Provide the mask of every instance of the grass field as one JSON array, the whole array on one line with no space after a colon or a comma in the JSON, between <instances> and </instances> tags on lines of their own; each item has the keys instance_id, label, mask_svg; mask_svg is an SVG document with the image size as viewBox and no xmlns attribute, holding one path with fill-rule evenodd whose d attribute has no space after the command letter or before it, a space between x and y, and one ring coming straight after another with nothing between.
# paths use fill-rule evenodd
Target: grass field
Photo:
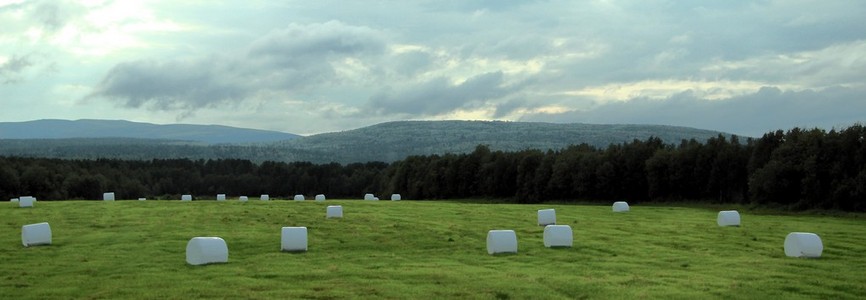
<instances>
[{"instance_id":1,"label":"grass field","mask_svg":"<svg viewBox=\"0 0 866 300\"><path fill-rule=\"evenodd\" d=\"M612 213L610 206L572 205L523 205L412 201L348 201L306 202L253 200L249 202L181 201L93 201L37 202L35 209L19 208L11 203L0 206L0 271L0 299L103 299L136 298L166 299L221 298L333 299L338 298L466 298L492 299L671 298L791 299L866 298L866 219L861 215L829 216L755 214L741 208L743 227L719 227L714 223L718 209L659 206L633 206L630 213ZM194 236L220 236L229 246L229 263L192 267L185 263L185 244ZM542 245L542 227L536 225L536 210L555 207L559 224L571 225L574 230L574 247L549 249ZM819 233L825 246L820 259L785 258L782 244L786 235L794 230ZM491 256L486 253L486 233L492 229L514 229L520 246L517 254ZM310 251L303 253L280 253L280 228L284 226L308 226ZM24 248L21 244L21 225L49 221L53 232L53 245ZM324 219L326 205L343 205L344 219Z\"/></svg>"}]
</instances>

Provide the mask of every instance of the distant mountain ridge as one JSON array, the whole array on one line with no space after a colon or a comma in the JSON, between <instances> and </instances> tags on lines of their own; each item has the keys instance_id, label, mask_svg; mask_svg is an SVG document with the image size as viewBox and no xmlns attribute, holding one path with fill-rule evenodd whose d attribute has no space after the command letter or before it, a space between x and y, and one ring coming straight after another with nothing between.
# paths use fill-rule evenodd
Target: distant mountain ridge
<instances>
[{"instance_id":1,"label":"distant mountain ridge","mask_svg":"<svg viewBox=\"0 0 866 300\"><path fill-rule=\"evenodd\" d=\"M298 135L282 132L241 128L217 125L204 125L174 124L162 125L121 120L95 120L91 119L71 120L46 119L23 122L0 122L0 139L59 139L82 138L130 138L193 141L211 144L240 143L258 143L292 139L299 137Z\"/></svg>"},{"instance_id":2,"label":"distant mountain ridge","mask_svg":"<svg viewBox=\"0 0 866 300\"><path fill-rule=\"evenodd\" d=\"M602 149L611 144L618 144L655 137L661 138L667 144L677 144L682 140L694 139L700 142L719 135L732 136L722 132L684 127L656 125L616 125L543 123L484 121L398 121L384 123L352 130L298 137L254 144L208 144L204 142L182 142L177 140L193 140L179 135L158 139L115 138L25 139L11 139L6 136L0 122L0 155L81 159L111 158L128 159L151 159L174 158L205 159L248 159L256 162L269 161L307 161L315 163L347 163L377 161L390 162L403 159L411 155L423 155L472 152L477 145L483 144L495 151L517 151L529 149L558 150L577 144L588 144Z\"/></svg>"}]
</instances>

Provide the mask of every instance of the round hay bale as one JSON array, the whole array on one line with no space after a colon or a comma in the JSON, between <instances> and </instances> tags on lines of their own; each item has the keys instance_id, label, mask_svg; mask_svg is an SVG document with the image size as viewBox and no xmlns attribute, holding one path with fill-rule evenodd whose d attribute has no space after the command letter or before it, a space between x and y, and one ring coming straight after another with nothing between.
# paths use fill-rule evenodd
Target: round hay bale
<instances>
[{"instance_id":1,"label":"round hay bale","mask_svg":"<svg viewBox=\"0 0 866 300\"><path fill-rule=\"evenodd\" d=\"M343 212L342 207L338 205L339 206L328 206L326 210L326 218L342 218L343 216Z\"/></svg>"},{"instance_id":2,"label":"round hay bale","mask_svg":"<svg viewBox=\"0 0 866 300\"><path fill-rule=\"evenodd\" d=\"M317 194L315 197L315 201L325 201L326 199L326 198L324 194Z\"/></svg>"},{"instance_id":3,"label":"round hay bale","mask_svg":"<svg viewBox=\"0 0 866 300\"><path fill-rule=\"evenodd\" d=\"M572 228L568 225L549 225L544 228L543 238L543 242L545 247L573 247L573 233Z\"/></svg>"},{"instance_id":4,"label":"round hay bale","mask_svg":"<svg viewBox=\"0 0 866 300\"><path fill-rule=\"evenodd\" d=\"M263 194L260 196L260 200L263 201L269 201L269 195L267 194Z\"/></svg>"},{"instance_id":5,"label":"round hay bale","mask_svg":"<svg viewBox=\"0 0 866 300\"><path fill-rule=\"evenodd\" d=\"M192 201L192 196L190 195L182 195L181 200L182 201Z\"/></svg>"},{"instance_id":6,"label":"round hay bale","mask_svg":"<svg viewBox=\"0 0 866 300\"><path fill-rule=\"evenodd\" d=\"M52 242L52 235L49 223L45 222L39 223L26 225L22 226L22 243L24 247L28 247L38 245L50 245Z\"/></svg>"},{"instance_id":7,"label":"round hay bale","mask_svg":"<svg viewBox=\"0 0 866 300\"><path fill-rule=\"evenodd\" d=\"M369 193L364 195L364 200L374 200L375 196L372 194Z\"/></svg>"},{"instance_id":8,"label":"round hay bale","mask_svg":"<svg viewBox=\"0 0 866 300\"><path fill-rule=\"evenodd\" d=\"M139 201L146 201L146 198L138 198Z\"/></svg>"},{"instance_id":9,"label":"round hay bale","mask_svg":"<svg viewBox=\"0 0 866 300\"><path fill-rule=\"evenodd\" d=\"M822 241L818 235L813 233L797 232L792 232L787 235L784 244L785 254L789 257L796 257L817 258L821 256L823 249Z\"/></svg>"},{"instance_id":10,"label":"round hay bale","mask_svg":"<svg viewBox=\"0 0 866 300\"><path fill-rule=\"evenodd\" d=\"M215 263L228 263L228 249L225 241L219 237L193 237L188 243L186 249L186 260L189 265L201 265Z\"/></svg>"},{"instance_id":11,"label":"round hay bale","mask_svg":"<svg viewBox=\"0 0 866 300\"><path fill-rule=\"evenodd\" d=\"M614 203L612 207L613 212L628 212L629 210L629 206L627 202L623 201L618 201Z\"/></svg>"},{"instance_id":12,"label":"round hay bale","mask_svg":"<svg viewBox=\"0 0 866 300\"><path fill-rule=\"evenodd\" d=\"M14 203L18 203L19 202L19 198L13 198L9 200L11 201L10 202Z\"/></svg>"},{"instance_id":13,"label":"round hay bale","mask_svg":"<svg viewBox=\"0 0 866 300\"><path fill-rule=\"evenodd\" d=\"M305 201L305 199L304 195L297 194L299 195L294 195L294 201Z\"/></svg>"},{"instance_id":14,"label":"round hay bale","mask_svg":"<svg viewBox=\"0 0 866 300\"><path fill-rule=\"evenodd\" d=\"M103 194L103 200L106 201L115 201L115 193L113 192L107 192Z\"/></svg>"},{"instance_id":15,"label":"round hay bale","mask_svg":"<svg viewBox=\"0 0 866 300\"><path fill-rule=\"evenodd\" d=\"M243 202L247 202L248 201L248 197L246 196L240 196L239 199L239 201Z\"/></svg>"},{"instance_id":16,"label":"round hay bale","mask_svg":"<svg viewBox=\"0 0 866 300\"><path fill-rule=\"evenodd\" d=\"M487 250L488 254L507 253L517 253L518 247L516 234L514 230L489 230L487 237Z\"/></svg>"},{"instance_id":17,"label":"round hay bale","mask_svg":"<svg viewBox=\"0 0 866 300\"><path fill-rule=\"evenodd\" d=\"M34 197L28 196L21 196L23 197L19 197L19 207L34 207L36 200Z\"/></svg>"},{"instance_id":18,"label":"round hay bale","mask_svg":"<svg viewBox=\"0 0 866 300\"><path fill-rule=\"evenodd\" d=\"M307 227L282 227L281 238L281 251L300 252L307 251L308 247Z\"/></svg>"},{"instance_id":19,"label":"round hay bale","mask_svg":"<svg viewBox=\"0 0 866 300\"><path fill-rule=\"evenodd\" d=\"M400 201L402 198L400 194L392 194L391 197L391 201Z\"/></svg>"},{"instance_id":20,"label":"round hay bale","mask_svg":"<svg viewBox=\"0 0 866 300\"><path fill-rule=\"evenodd\" d=\"M226 201L226 195L224 194L217 194L216 199L216 201Z\"/></svg>"},{"instance_id":21,"label":"round hay bale","mask_svg":"<svg viewBox=\"0 0 866 300\"><path fill-rule=\"evenodd\" d=\"M543 226L556 224L556 216L555 209L541 209L543 210L538 210L537 213L538 225Z\"/></svg>"},{"instance_id":22,"label":"round hay bale","mask_svg":"<svg viewBox=\"0 0 866 300\"><path fill-rule=\"evenodd\" d=\"M727 210L725 211L719 211L717 218L717 222L718 226L740 226L740 217L739 213L735 210Z\"/></svg>"}]
</instances>

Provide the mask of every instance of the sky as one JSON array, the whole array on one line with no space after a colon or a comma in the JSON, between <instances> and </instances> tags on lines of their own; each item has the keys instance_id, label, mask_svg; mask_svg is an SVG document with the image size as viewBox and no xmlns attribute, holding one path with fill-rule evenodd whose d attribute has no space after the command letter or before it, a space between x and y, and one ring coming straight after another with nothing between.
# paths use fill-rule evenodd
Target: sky
<instances>
[{"instance_id":1,"label":"sky","mask_svg":"<svg viewBox=\"0 0 866 300\"><path fill-rule=\"evenodd\" d=\"M770 131L795 128L843 128L866 120L866 1L804 0L764 1L664 1L660 0L514 1L479 0L359 1L113 1L107 0L53 1L0 0L0 122L42 119L117 119L153 123L215 124L307 134L348 130L383 122L405 120L487 120L611 124L662 124L717 130L747 136L759 136Z\"/></svg>"}]
</instances>

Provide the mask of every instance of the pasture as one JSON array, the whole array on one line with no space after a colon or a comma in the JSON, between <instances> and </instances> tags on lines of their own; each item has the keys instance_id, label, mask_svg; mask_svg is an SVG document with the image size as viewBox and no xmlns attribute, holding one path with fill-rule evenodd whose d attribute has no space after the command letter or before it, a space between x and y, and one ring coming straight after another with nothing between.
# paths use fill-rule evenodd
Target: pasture
<instances>
[{"instance_id":1,"label":"pasture","mask_svg":"<svg viewBox=\"0 0 866 300\"><path fill-rule=\"evenodd\" d=\"M0 206L0 297L16 299L104 299L137 298L162 299L227 298L328 299L353 298L567 299L746 298L866 298L866 219L856 214L842 216L759 214L740 208L742 227L717 227L716 212L730 207L697 208L632 205L629 213L612 213L611 206L542 204L536 205L460 203L456 202L330 200L322 202L277 200L240 202L230 197L230 201L88 201L38 202L34 208L19 208L11 202ZM195 236L221 236L229 246L229 263L192 267L185 262L185 244ZM543 227L537 225L536 211L554 207L558 224L570 225L574 232L574 248L544 248L542 241ZM815 232L823 239L824 255L817 259L789 258L784 255L783 242L787 233L796 231ZM487 255L485 239L489 229L514 229L518 235L518 254ZM284 226L308 226L309 251L300 253L280 252L280 229ZM24 248L21 243L21 225L49 221L53 234L53 245ZM327 205L343 205L343 219L325 219Z\"/></svg>"}]
</instances>

